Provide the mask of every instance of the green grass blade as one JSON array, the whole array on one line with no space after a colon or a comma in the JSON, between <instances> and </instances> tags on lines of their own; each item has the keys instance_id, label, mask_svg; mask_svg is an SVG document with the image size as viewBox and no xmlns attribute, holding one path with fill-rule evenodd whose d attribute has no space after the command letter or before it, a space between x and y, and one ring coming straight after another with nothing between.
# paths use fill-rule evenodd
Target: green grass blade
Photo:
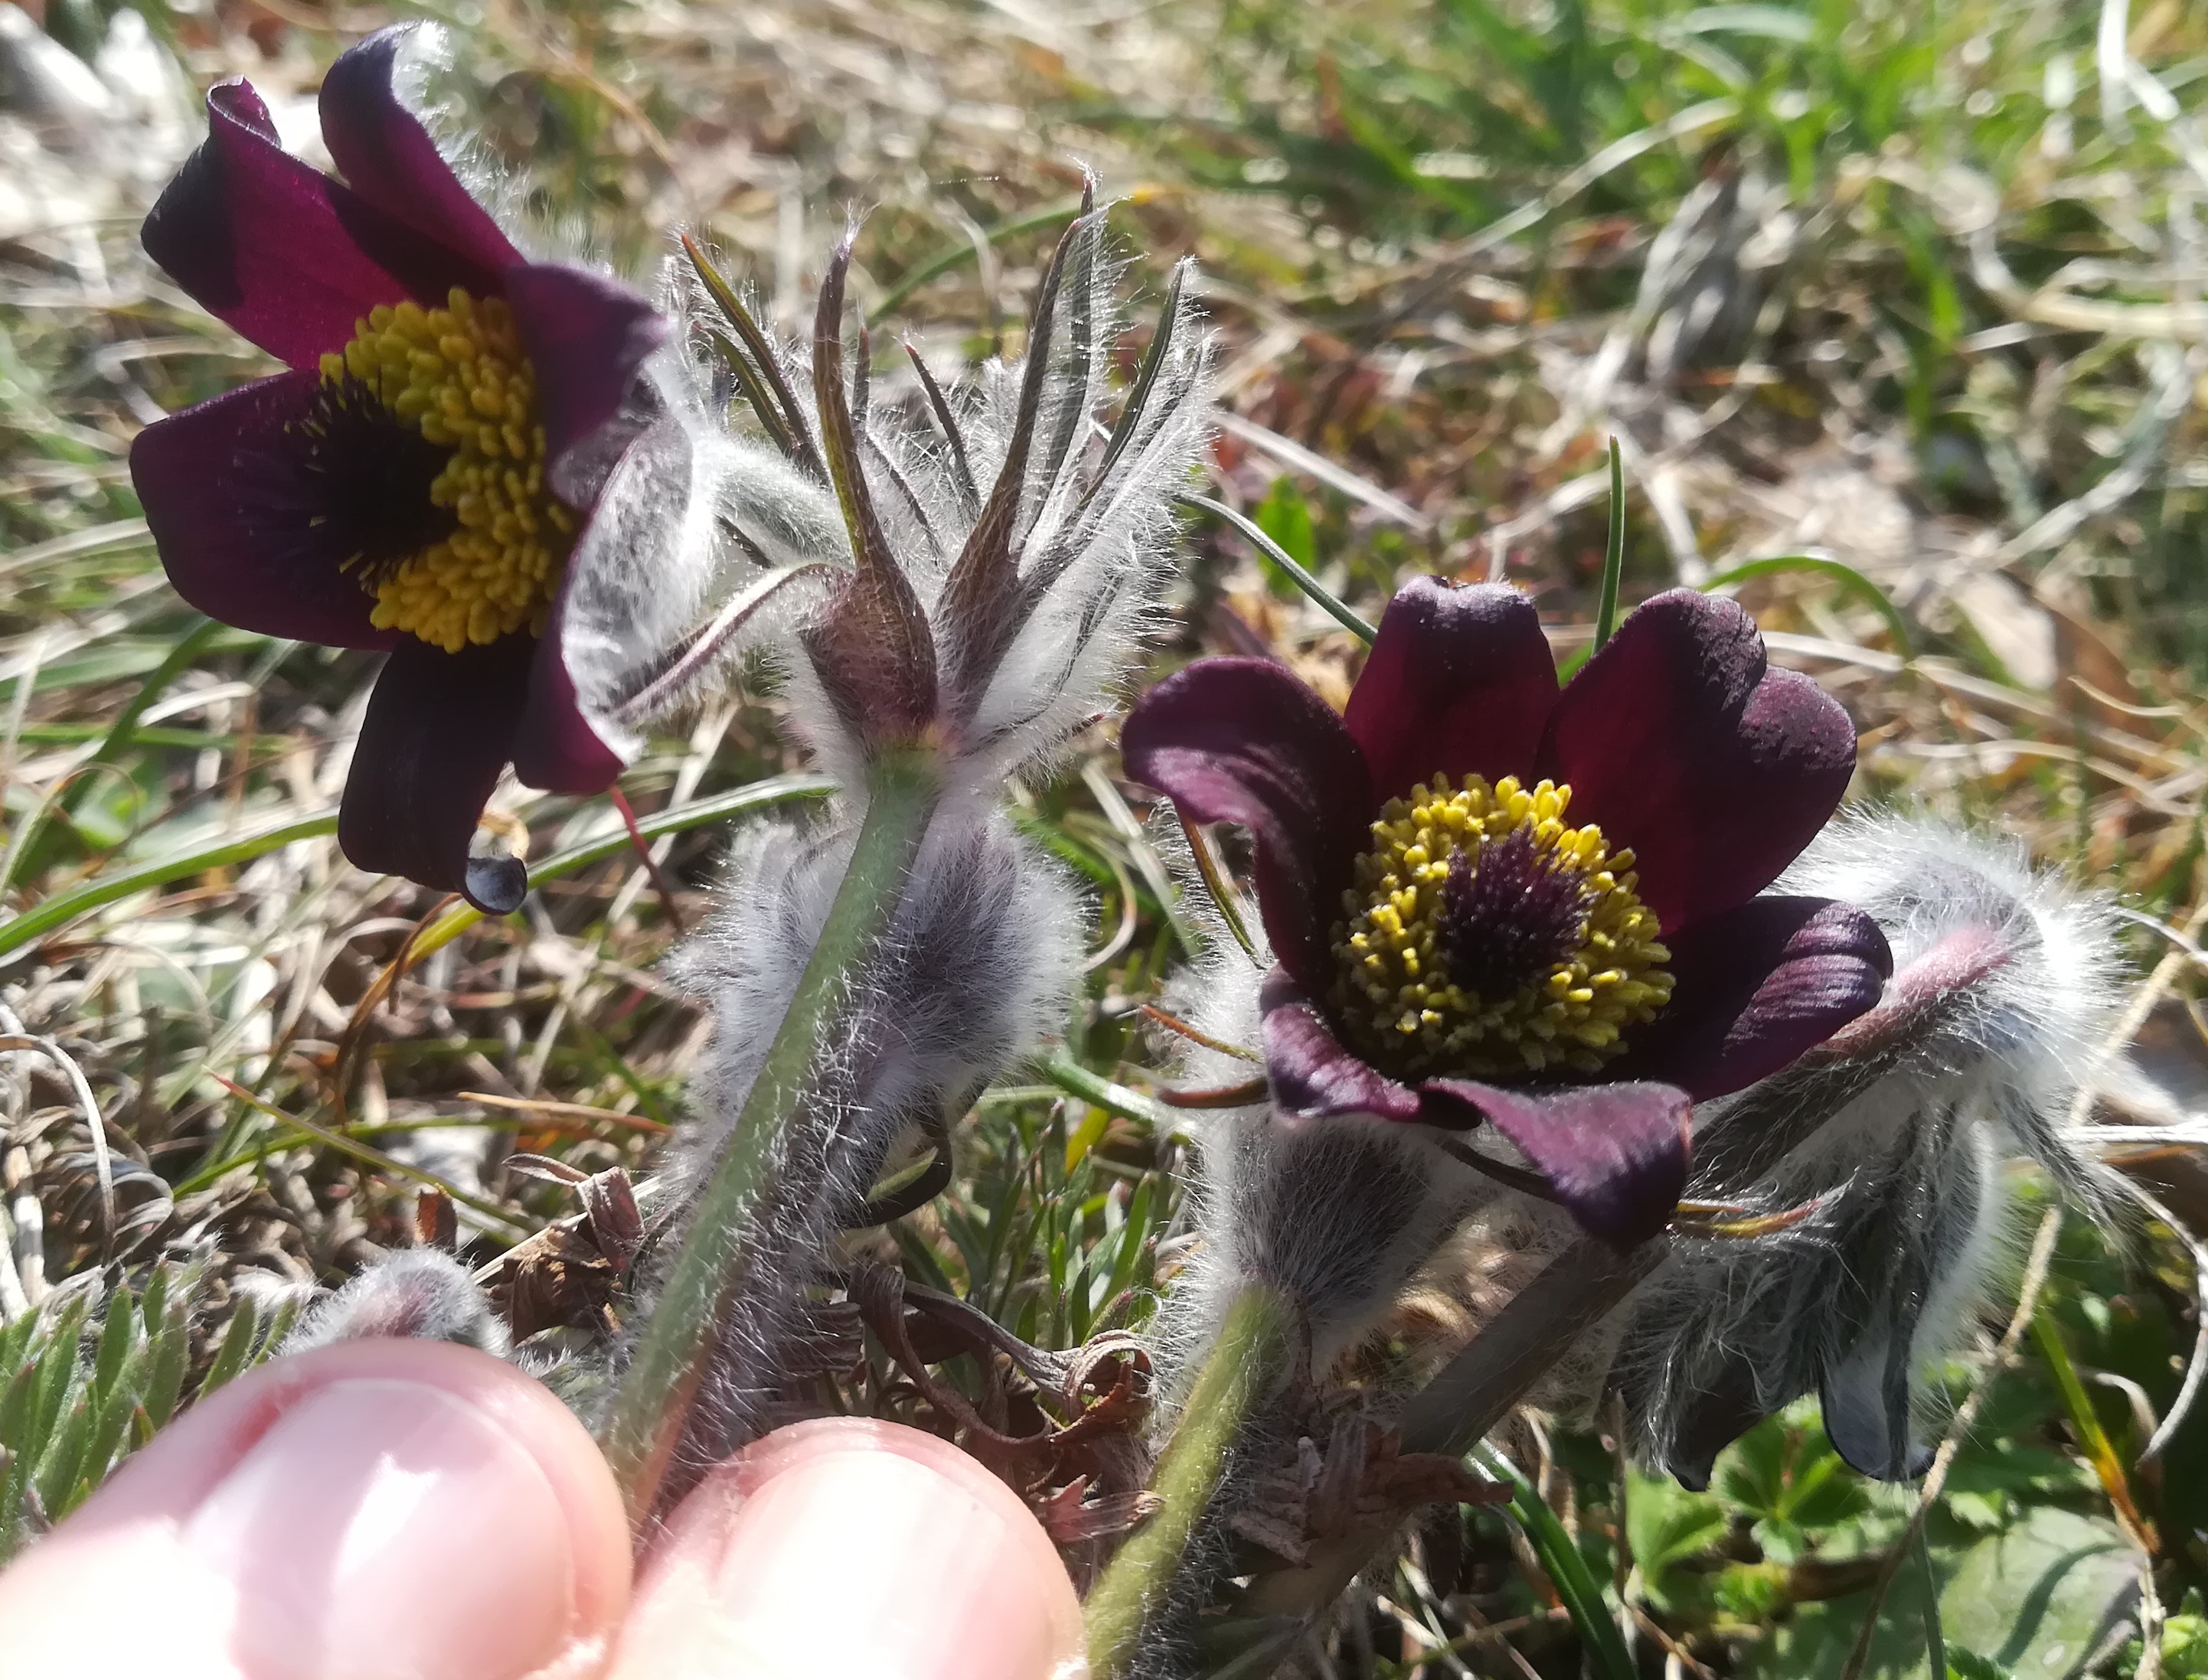
<instances>
[{"instance_id":1,"label":"green grass blade","mask_svg":"<svg viewBox=\"0 0 2208 1680\"><path fill-rule=\"evenodd\" d=\"M1176 1129L1177 1121L1172 1114L1144 1095L1106 1079L1061 1055L1039 1059L1034 1063L1041 1078L1105 1111L1147 1124L1162 1136Z\"/></svg>"},{"instance_id":2,"label":"green grass blade","mask_svg":"<svg viewBox=\"0 0 2208 1680\"><path fill-rule=\"evenodd\" d=\"M921 288L941 275L979 260L978 242L969 240L950 247L914 268L866 311L865 322L872 326L895 313ZM1083 212L1083 199L1076 196L1002 221L981 230L981 242L993 244L999 240L1070 222Z\"/></svg>"},{"instance_id":3,"label":"green grass blade","mask_svg":"<svg viewBox=\"0 0 2208 1680\"><path fill-rule=\"evenodd\" d=\"M1941 1619L1938 1581L1922 1528L1917 1530L1914 1545L1916 1561L1922 1577L1929 1673L1938 1680L1946 1680L1949 1671Z\"/></svg>"},{"instance_id":4,"label":"green grass blade","mask_svg":"<svg viewBox=\"0 0 2208 1680\"><path fill-rule=\"evenodd\" d=\"M1895 640L1896 648L1905 658L1915 657L1915 640L1907 618L1879 586L1857 571L1838 559L1808 553L1752 559L1709 578L1702 587L1706 593L1760 577L1793 572L1804 572L1827 577L1878 613Z\"/></svg>"},{"instance_id":5,"label":"green grass blade","mask_svg":"<svg viewBox=\"0 0 2208 1680\"><path fill-rule=\"evenodd\" d=\"M339 820L333 810L267 827L213 846L192 850L99 878L48 899L0 926L0 957L40 939L93 911L130 896L213 869L243 863L297 841L333 834ZM791 775L768 779L735 792L662 811L639 821L639 829L647 840L777 804L825 794L834 785L820 776ZM625 830L548 857L529 871L531 886L566 876L630 847ZM412 949L418 960L482 920L481 912L459 906L427 930Z\"/></svg>"},{"instance_id":6,"label":"green grass blade","mask_svg":"<svg viewBox=\"0 0 2208 1680\"><path fill-rule=\"evenodd\" d=\"M1609 443L1610 498L1605 553L1592 647L1597 652L1605 645L1614 631L1617 619L1624 551L1625 503L1621 449L1614 434Z\"/></svg>"},{"instance_id":7,"label":"green grass blade","mask_svg":"<svg viewBox=\"0 0 2208 1680\"><path fill-rule=\"evenodd\" d=\"M1590 1665L1603 1680L1635 1680L1636 1671L1605 1602L1602 1590L1574 1540L1533 1485L1508 1459L1484 1446L1472 1455L1478 1468L1512 1486L1509 1510L1558 1593L1581 1640Z\"/></svg>"},{"instance_id":8,"label":"green grass blade","mask_svg":"<svg viewBox=\"0 0 2208 1680\"><path fill-rule=\"evenodd\" d=\"M1317 605L1369 646L1377 635L1375 627L1323 586L1316 577L1252 521L1241 513L1213 499L1192 493L1183 493L1175 498L1183 504L1205 511L1231 525L1283 572Z\"/></svg>"},{"instance_id":9,"label":"green grass blade","mask_svg":"<svg viewBox=\"0 0 2208 1680\"><path fill-rule=\"evenodd\" d=\"M118 714L93 754L74 774L114 763L133 743L138 721L147 708L164 694L175 678L201 657L224 627L209 619L203 619L178 642ZM4 892L20 873L27 878L34 877L43 859L42 852L51 836L56 801L45 800L0 864L0 892Z\"/></svg>"},{"instance_id":10,"label":"green grass blade","mask_svg":"<svg viewBox=\"0 0 2208 1680\"><path fill-rule=\"evenodd\" d=\"M199 847L96 878L74 889L53 895L0 926L0 957L21 948L102 906L205 871L245 863L300 840L327 836L336 832L338 814L333 810L305 818L289 819L210 846Z\"/></svg>"}]
</instances>

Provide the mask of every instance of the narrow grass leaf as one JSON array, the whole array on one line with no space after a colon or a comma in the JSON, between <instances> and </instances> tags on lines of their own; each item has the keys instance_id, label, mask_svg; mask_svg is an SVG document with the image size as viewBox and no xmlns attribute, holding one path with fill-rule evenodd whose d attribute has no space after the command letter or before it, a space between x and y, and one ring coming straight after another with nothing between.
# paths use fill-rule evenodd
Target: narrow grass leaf
<instances>
[{"instance_id":1,"label":"narrow grass leaf","mask_svg":"<svg viewBox=\"0 0 2208 1680\"><path fill-rule=\"evenodd\" d=\"M1514 1492L1509 1509L1558 1593L1581 1639L1589 1665L1602 1680L1635 1680L1636 1671L1605 1602L1601 1587L1572 1538L1529 1480L1500 1454L1483 1446L1473 1454L1477 1468L1510 1484Z\"/></svg>"},{"instance_id":2,"label":"narrow grass leaf","mask_svg":"<svg viewBox=\"0 0 2208 1680\"><path fill-rule=\"evenodd\" d=\"M1245 515L1213 499L1186 492L1175 498L1183 504L1209 513L1234 528L1323 610L1370 647L1377 634L1375 627L1324 587L1318 579Z\"/></svg>"},{"instance_id":3,"label":"narrow grass leaf","mask_svg":"<svg viewBox=\"0 0 2208 1680\"><path fill-rule=\"evenodd\" d=\"M1617 619L1624 551L1625 503L1621 449L1615 435L1611 438L1609 448L1610 493L1607 538L1592 648L1597 652L1605 645L1614 631Z\"/></svg>"},{"instance_id":4,"label":"narrow grass leaf","mask_svg":"<svg viewBox=\"0 0 2208 1680\"><path fill-rule=\"evenodd\" d=\"M1878 585L1851 566L1829 556L1796 554L1754 559L1730 568L1707 580L1701 587L1707 593L1757 577L1785 573L1808 573L1828 578L1879 613L1893 637L1898 651L1905 658L1915 657L1915 639L1907 618Z\"/></svg>"}]
</instances>

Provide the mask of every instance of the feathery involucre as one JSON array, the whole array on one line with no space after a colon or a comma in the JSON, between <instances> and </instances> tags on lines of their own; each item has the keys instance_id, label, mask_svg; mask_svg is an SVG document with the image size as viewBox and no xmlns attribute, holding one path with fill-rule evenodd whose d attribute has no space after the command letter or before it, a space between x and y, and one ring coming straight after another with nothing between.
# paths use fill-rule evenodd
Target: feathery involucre
<instances>
[{"instance_id":1,"label":"feathery involucre","mask_svg":"<svg viewBox=\"0 0 2208 1680\"><path fill-rule=\"evenodd\" d=\"M599 502L607 535L594 551L590 597L575 599L564 628L595 704L630 731L693 704L724 684L737 655L760 648L785 677L792 725L828 771L855 787L872 746L863 690L897 681L891 672L853 667L890 660L889 643L918 638L926 655L925 709L958 780L990 795L1005 774L1056 748L1110 701L1174 571L1173 501L1208 438L1209 342L1188 302L1189 265L1175 269L1143 361L1117 404L1110 374L1123 326L1101 206L1075 221L1045 274L1022 364L990 363L947 388L908 345L909 369L875 380L867 334L848 356L840 333L846 245L831 261L819 326L809 348L776 341L755 322L741 298L694 250L699 286L669 303L683 313L689 354L656 362L642 445L632 446Z\"/></svg>"},{"instance_id":2,"label":"feathery involucre","mask_svg":"<svg viewBox=\"0 0 2208 1680\"><path fill-rule=\"evenodd\" d=\"M2003 1251L2015 1200L2001 1167L2018 1157L2035 1161L2075 1204L2098 1216L2109 1202L2099 1169L2064 1122L2103 1044L2115 1006L2118 966L2106 906L2029 869L2019 849L1919 818L1843 818L1815 843L1776 890L1837 895L1875 916L1892 944L1896 970L1879 1007L1793 1067L1701 1112L1691 1196L1773 1211L1815 1204L1814 1215L1787 1229L1749 1239L1677 1242L1671 1259L1614 1316L1612 1371L1644 1451L1690 1486L1706 1484L1715 1454L1754 1423L1804 1392L1821 1395L1827 1433L1851 1465L1870 1475L1900 1480L1923 1470L1921 1372L1962 1344L1989 1265Z\"/></svg>"}]
</instances>

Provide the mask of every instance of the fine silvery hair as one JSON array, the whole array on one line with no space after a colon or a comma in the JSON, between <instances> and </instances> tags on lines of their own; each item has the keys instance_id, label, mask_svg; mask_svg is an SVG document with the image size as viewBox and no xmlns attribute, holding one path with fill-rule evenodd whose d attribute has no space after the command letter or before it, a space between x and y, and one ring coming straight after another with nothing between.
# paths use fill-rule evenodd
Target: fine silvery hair
<instances>
[{"instance_id":1,"label":"fine silvery hair","mask_svg":"<svg viewBox=\"0 0 2208 1680\"><path fill-rule=\"evenodd\" d=\"M1125 319L1117 294L1123 267L1106 249L1107 205L1077 218L1052 264L1025 362L993 362L945 384L909 345L902 376L873 374L862 332L845 404L873 517L949 667L976 631L944 587L985 517L999 517L1020 580L1017 627L977 693L945 696L959 715L951 744L954 787L993 798L1006 775L1049 756L1109 703L1160 615L1161 592L1178 571L1173 501L1209 436L1210 339L1192 309L1190 265L1173 270L1145 358L1123 399L1110 375ZM814 387L813 345L779 339L758 326L734 289L717 290L701 262L662 291L682 331L645 368L623 425L608 430L609 459L581 469L602 475L597 515L583 539L559 625L580 704L609 740L621 740L721 690L744 655L762 652L782 680L789 726L826 772L850 788L861 783L869 744L797 647L824 595L855 566L851 535L819 457L829 427ZM1008 502L996 496L1009 463L1019 475Z\"/></svg>"},{"instance_id":2,"label":"fine silvery hair","mask_svg":"<svg viewBox=\"0 0 2208 1680\"><path fill-rule=\"evenodd\" d=\"M2069 1120L2107 1041L2121 978L2109 906L2031 868L2020 846L1916 816L1851 815L1831 824L1773 889L1845 899L1874 916L1891 942L1896 969L1877 1007L1790 1069L1697 1112L1696 1160L1688 1196L1770 1213L1815 1205L1808 1219L1760 1237L1675 1241L1671 1259L1614 1314L1600 1336L1641 1451L1688 1486L1706 1486L1716 1453L1756 1421L1806 1392L1820 1396L1827 1432L1851 1466L1875 1478L1904 1480L1925 1468L1926 1372L1963 1347L1987 1280L2011 1246L2017 1198L2012 1161L2036 1162L2061 1195L2097 1217L2111 1205L2106 1172Z\"/></svg>"},{"instance_id":3,"label":"fine silvery hair","mask_svg":"<svg viewBox=\"0 0 2208 1680\"><path fill-rule=\"evenodd\" d=\"M1122 402L1107 377L1119 321L1100 208L1076 219L1047 274L1025 364L989 364L946 391L917 356L902 402L874 391L863 342L838 413L825 414L811 357L765 335L704 262L693 314L744 339L745 418L692 441L699 412L729 408L724 391L703 405L663 408L621 463L648 463L670 497L708 485L714 510L703 548L639 569L599 565L570 643L592 634L607 655L585 681L610 714L639 721L678 710L720 682L744 649L763 651L782 677L789 726L840 786L819 821L750 829L729 859L718 911L673 965L714 1019L711 1043L692 1082L693 1125L673 1171L694 1193L718 1163L820 936L865 816L871 718L813 636L857 561L836 493L816 469L832 432L849 440L830 463L864 477L882 543L945 662L932 739L946 761L945 786L887 936L847 968L831 1042L745 1229L689 1238L743 1246L746 1285L719 1332L682 1455L690 1468L711 1461L762 1428L841 1231L891 1216L868 1196L902 1144L917 1139L933 1154L918 1187L928 1194L949 1175L948 1131L987 1083L1047 1031L1071 989L1082 952L1079 902L1064 871L1017 832L1001 810L1006 777L1051 754L1107 702L1155 619L1176 557L1172 501L1207 435L1209 344L1185 302L1187 269L1176 270L1149 350ZM1009 556L991 597L961 597L952 575L970 540ZM845 251L837 253L814 351L830 353ZM979 635L1005 635L993 661L962 661ZM670 1253L686 1220L679 1211L658 1248Z\"/></svg>"}]
</instances>

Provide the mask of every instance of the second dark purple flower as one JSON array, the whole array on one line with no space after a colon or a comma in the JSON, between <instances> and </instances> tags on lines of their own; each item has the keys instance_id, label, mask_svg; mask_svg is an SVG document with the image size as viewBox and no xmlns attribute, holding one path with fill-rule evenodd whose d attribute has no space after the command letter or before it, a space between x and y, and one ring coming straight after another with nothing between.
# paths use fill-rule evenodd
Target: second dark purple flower
<instances>
[{"instance_id":1,"label":"second dark purple flower","mask_svg":"<svg viewBox=\"0 0 2208 1680\"><path fill-rule=\"evenodd\" d=\"M1870 918L1829 899L1759 896L1833 814L1853 769L1855 736L1844 710L1806 678L1769 668L1755 623L1733 602L1678 590L1642 606L1563 690L1533 607L1515 589L1414 579L1394 598L1344 717L1279 665L1250 658L1204 660L1160 684L1132 711L1122 735L1129 772L1171 795L1191 821L1235 821L1253 833L1259 906L1278 966L1265 983L1263 1046L1275 1111L1290 1121L1353 1114L1457 1130L1493 1124L1588 1229L1623 1246L1660 1230L1686 1183L1691 1105L1775 1073L1876 1001L1891 965L1885 941Z\"/></svg>"}]
</instances>

